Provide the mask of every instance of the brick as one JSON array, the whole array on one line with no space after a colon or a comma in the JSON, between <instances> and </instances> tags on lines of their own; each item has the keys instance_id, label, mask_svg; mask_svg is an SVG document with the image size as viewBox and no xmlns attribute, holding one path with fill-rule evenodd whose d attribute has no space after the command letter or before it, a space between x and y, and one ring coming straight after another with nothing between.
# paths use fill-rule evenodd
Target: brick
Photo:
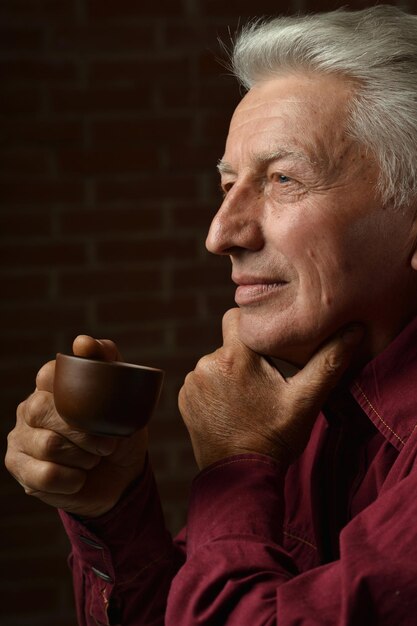
<instances>
[{"instance_id":1,"label":"brick","mask_svg":"<svg viewBox=\"0 0 417 626\"><path fill-rule=\"evenodd\" d=\"M161 498L165 503L173 502L177 502L179 500L186 501L188 498L190 490L190 484L188 480L170 480L165 482L159 486L159 490Z\"/></svg>"},{"instance_id":2,"label":"brick","mask_svg":"<svg viewBox=\"0 0 417 626\"><path fill-rule=\"evenodd\" d=\"M52 32L50 38L50 49L65 52L89 54L105 53L107 55L120 52L149 52L155 45L155 30L151 24L132 23L117 24L113 23L109 25L91 23L86 26L78 26L58 25Z\"/></svg>"},{"instance_id":3,"label":"brick","mask_svg":"<svg viewBox=\"0 0 417 626\"><path fill-rule=\"evenodd\" d=\"M97 198L99 202L132 201L142 200L171 199L188 197L196 195L197 185L196 178L192 176L165 174L161 173L160 175L147 176L140 181L138 177L132 180L109 180L97 181Z\"/></svg>"},{"instance_id":4,"label":"brick","mask_svg":"<svg viewBox=\"0 0 417 626\"><path fill-rule=\"evenodd\" d=\"M168 110L183 109L192 109L196 103L196 99L195 90L189 88L189 82L181 78L181 81L173 77L168 83L160 81L157 88L158 96L164 109Z\"/></svg>"},{"instance_id":5,"label":"brick","mask_svg":"<svg viewBox=\"0 0 417 626\"><path fill-rule=\"evenodd\" d=\"M188 372L194 369L197 362L201 355L201 350L195 353L195 346L192 354L179 354L178 348L176 354L163 354L158 356L158 367L167 372L167 379L172 385L174 382L174 376L178 377L178 384L175 383L177 387L175 396L177 394L181 385L182 385L184 378ZM170 409L168 415L171 420L171 413L172 409ZM189 350L190 350L190 346L185 346Z\"/></svg>"},{"instance_id":6,"label":"brick","mask_svg":"<svg viewBox=\"0 0 417 626\"><path fill-rule=\"evenodd\" d=\"M305 0L305 11L312 12L318 12L334 10L341 7L340 3L335 0L331 1L327 0ZM349 10L357 10L367 8L371 5L365 0L352 0L348 5ZM413 8L415 13L415 7L413 7L412 3L406 5L412 12ZM389 1L385 3L397 6L399 5L394 1Z\"/></svg>"},{"instance_id":7,"label":"brick","mask_svg":"<svg viewBox=\"0 0 417 626\"><path fill-rule=\"evenodd\" d=\"M23 114L34 113L40 111L41 101L39 89L27 87L20 87L18 88L2 88L2 96L0 100L0 114L12 116Z\"/></svg>"},{"instance_id":8,"label":"brick","mask_svg":"<svg viewBox=\"0 0 417 626\"><path fill-rule=\"evenodd\" d=\"M180 0L160 0L157 4L150 2L138 4L137 0L118 0L117 3L112 0L86 0L87 9L89 18L93 20L103 19L137 18L166 16L179 16L183 14L182 3Z\"/></svg>"},{"instance_id":9,"label":"brick","mask_svg":"<svg viewBox=\"0 0 417 626\"><path fill-rule=\"evenodd\" d=\"M226 59L220 60L219 55L211 51L204 51L206 52L201 52L198 58L198 68L199 76L204 79L206 77L212 78L216 78L225 72L225 67Z\"/></svg>"},{"instance_id":10,"label":"brick","mask_svg":"<svg viewBox=\"0 0 417 626\"><path fill-rule=\"evenodd\" d=\"M13 119L10 119L0 124L0 133L6 146L11 141L15 147L23 145L26 146L36 146L41 145L56 148L62 145L80 145L83 139L82 120L67 120L33 119L29 121L25 120L14 121Z\"/></svg>"},{"instance_id":11,"label":"brick","mask_svg":"<svg viewBox=\"0 0 417 626\"><path fill-rule=\"evenodd\" d=\"M161 289L162 285L162 278L160 273L156 270L136 270L124 269L119 271L107 270L98 270L92 271L86 270L78 272L62 273L59 278L59 292L62 297L83 296L102 296L114 294L136 293L157 291Z\"/></svg>"},{"instance_id":12,"label":"brick","mask_svg":"<svg viewBox=\"0 0 417 626\"><path fill-rule=\"evenodd\" d=\"M149 237L142 240L120 240L100 242L96 243L97 256L98 262L105 264L153 262L156 261L194 259L196 252L196 240L192 237L183 237L179 238L169 237L165 237L151 238Z\"/></svg>"},{"instance_id":13,"label":"brick","mask_svg":"<svg viewBox=\"0 0 417 626\"><path fill-rule=\"evenodd\" d=\"M175 290L190 290L200 289L205 290L224 286L228 286L232 283L230 278L231 270L230 264L226 263L226 259L219 259L217 264L213 262L207 263L195 263L190 267L174 268L172 278L173 286Z\"/></svg>"},{"instance_id":14,"label":"brick","mask_svg":"<svg viewBox=\"0 0 417 626\"><path fill-rule=\"evenodd\" d=\"M192 206L185 206L178 203L170 211L171 218L174 228L200 229L203 232L208 232L210 224L220 203L220 192L219 195L219 202L207 205L194 202Z\"/></svg>"},{"instance_id":15,"label":"brick","mask_svg":"<svg viewBox=\"0 0 417 626\"><path fill-rule=\"evenodd\" d=\"M222 341L221 320L217 323L213 323L213 321L199 322L185 325L178 325L175 329L175 345L180 346L198 346L201 351L207 353L213 351L218 347L222 345Z\"/></svg>"},{"instance_id":16,"label":"brick","mask_svg":"<svg viewBox=\"0 0 417 626\"><path fill-rule=\"evenodd\" d=\"M0 267L5 267L12 266L16 268L29 267L33 269L36 267L42 267L51 268L82 265L86 260L85 248L83 244L73 243L64 243L60 242L52 243L48 241L43 242L19 244L4 244L0 246ZM31 280L28 276L26 280Z\"/></svg>"},{"instance_id":17,"label":"brick","mask_svg":"<svg viewBox=\"0 0 417 626\"><path fill-rule=\"evenodd\" d=\"M7 358L13 358L17 357L21 360L26 359L36 360L40 367L41 364L52 357L53 353L51 337L48 332L39 332L31 327L27 327L25 331L14 334L3 329L0 335L0 345L2 354L7 355Z\"/></svg>"},{"instance_id":18,"label":"brick","mask_svg":"<svg viewBox=\"0 0 417 626\"><path fill-rule=\"evenodd\" d=\"M32 616L45 611L50 611L56 609L59 601L56 586L53 582L47 581L39 581L39 573L35 576L36 584L32 586L27 584L23 587L20 576L14 578L19 584L15 588L10 584L3 585L0 589L0 601L2 608L2 618L7 621L10 617L10 624L15 623L16 615L26 615L30 618L30 623L34 624ZM25 560L21 561L22 573L25 569ZM6 625L8 621L2 622ZM21 600L24 596L24 602Z\"/></svg>"},{"instance_id":19,"label":"brick","mask_svg":"<svg viewBox=\"0 0 417 626\"><path fill-rule=\"evenodd\" d=\"M52 217L50 211L45 210L27 211L8 211L4 209L0 212L0 241L6 241L9 239L16 239L40 237L44 237L50 235L51 223Z\"/></svg>"},{"instance_id":20,"label":"brick","mask_svg":"<svg viewBox=\"0 0 417 626\"><path fill-rule=\"evenodd\" d=\"M231 114L227 114L224 112L205 112L202 117L202 137L206 138L212 137L216 138L216 142L223 142L222 148L224 147L224 143L228 132Z\"/></svg>"},{"instance_id":21,"label":"brick","mask_svg":"<svg viewBox=\"0 0 417 626\"><path fill-rule=\"evenodd\" d=\"M34 384L36 373L39 368L34 367L31 365L22 365L22 363L14 365L12 363L8 363L3 366L0 366L0 374L2 383L9 391L15 389L19 390L29 383Z\"/></svg>"},{"instance_id":22,"label":"brick","mask_svg":"<svg viewBox=\"0 0 417 626\"><path fill-rule=\"evenodd\" d=\"M73 328L79 329L80 333L87 328L86 315L84 308L81 304L57 304L53 303L31 304L23 304L19 306L2 307L0 311L0 324L11 332L14 331L20 331L25 332L29 324L38 331L51 331Z\"/></svg>"},{"instance_id":23,"label":"brick","mask_svg":"<svg viewBox=\"0 0 417 626\"><path fill-rule=\"evenodd\" d=\"M213 110L219 108L227 107L229 117L240 100L241 96L237 81L230 76L227 77L207 80L200 82L197 87L196 104L204 109L208 109Z\"/></svg>"},{"instance_id":24,"label":"brick","mask_svg":"<svg viewBox=\"0 0 417 626\"><path fill-rule=\"evenodd\" d=\"M59 171L66 173L78 173L88 175L107 173L124 173L149 170L157 168L158 162L158 154L156 148L143 148L133 149L128 147L124 149L120 146L119 149L107 150L67 150L59 152L57 156L57 162Z\"/></svg>"},{"instance_id":25,"label":"brick","mask_svg":"<svg viewBox=\"0 0 417 626\"><path fill-rule=\"evenodd\" d=\"M19 554L23 556L27 550L36 551L40 553L44 552L45 546L56 546L56 550L60 549L62 545L62 525L58 517L55 512L51 510L50 514L46 514L41 517L32 517L30 524L32 533L27 533L27 520L24 518L12 521L9 519L1 521L0 528L1 537L8 536L7 546L4 546L2 553L11 556L14 554Z\"/></svg>"},{"instance_id":26,"label":"brick","mask_svg":"<svg viewBox=\"0 0 417 626\"><path fill-rule=\"evenodd\" d=\"M164 421L156 419L150 422L150 436L153 441L163 445L167 442L177 440L182 445L189 440L188 433L177 408L177 414L174 419L171 419ZM191 370L187 369L185 372L184 376Z\"/></svg>"},{"instance_id":27,"label":"brick","mask_svg":"<svg viewBox=\"0 0 417 626\"><path fill-rule=\"evenodd\" d=\"M91 123L92 142L99 147L108 144L125 146L139 143L144 141L161 142L171 142L176 138L190 137L192 129L192 121L189 116L185 115L168 116L158 115L146 115L128 120L124 118L103 120Z\"/></svg>"},{"instance_id":28,"label":"brick","mask_svg":"<svg viewBox=\"0 0 417 626\"><path fill-rule=\"evenodd\" d=\"M23 275L0 275L0 290L3 302L13 300L40 300L46 298L49 290L49 277L45 274L27 274Z\"/></svg>"},{"instance_id":29,"label":"brick","mask_svg":"<svg viewBox=\"0 0 417 626\"><path fill-rule=\"evenodd\" d=\"M92 61L89 66L89 80L98 82L141 81L145 78L150 79L158 78L158 83L167 79L175 80L182 79L188 75L190 63L188 58L183 54L179 57L163 56L154 56L132 60L125 58L121 60L108 60Z\"/></svg>"},{"instance_id":30,"label":"brick","mask_svg":"<svg viewBox=\"0 0 417 626\"><path fill-rule=\"evenodd\" d=\"M0 571L0 582L2 585L6 583L10 584L13 580L23 585L25 581L30 581L42 579L47 579L53 581L60 576L65 576L68 572L66 560L60 555L48 555L45 550L41 558L37 555L31 555L27 553L22 557L6 557L2 556L2 567ZM54 604L52 598L49 598L49 607ZM54 602L57 602L57 597Z\"/></svg>"},{"instance_id":31,"label":"brick","mask_svg":"<svg viewBox=\"0 0 417 626\"><path fill-rule=\"evenodd\" d=\"M2 174L15 175L21 179L23 171L26 176L48 175L49 171L49 159L47 154L38 150L23 151L9 150L2 150L0 153L0 171Z\"/></svg>"},{"instance_id":32,"label":"brick","mask_svg":"<svg viewBox=\"0 0 417 626\"><path fill-rule=\"evenodd\" d=\"M171 320L177 318L193 318L197 313L197 309L196 300L191 296L186 296L169 299L165 298L149 297L122 299L116 299L100 302L97 306L97 316L99 324L127 324L154 321Z\"/></svg>"},{"instance_id":33,"label":"brick","mask_svg":"<svg viewBox=\"0 0 417 626\"><path fill-rule=\"evenodd\" d=\"M135 363L158 367L158 357L152 357L152 352L159 351L165 349L165 332L163 328L151 328L142 326L138 328L126 329L117 329L113 331L111 338L118 346L124 358L129 360ZM154 359L151 361L143 361L145 354L147 359Z\"/></svg>"},{"instance_id":34,"label":"brick","mask_svg":"<svg viewBox=\"0 0 417 626\"><path fill-rule=\"evenodd\" d=\"M222 0L200 0L200 8L202 15L213 17L230 17L236 22L242 18L252 18L257 16L272 15L277 15L281 7L277 4L276 0L260 0L254 5L251 3L242 3L241 0L229 0L227 3Z\"/></svg>"},{"instance_id":35,"label":"brick","mask_svg":"<svg viewBox=\"0 0 417 626\"><path fill-rule=\"evenodd\" d=\"M3 18L22 18L43 19L47 16L48 20L53 20L57 18L68 18L74 16L74 4L73 0L2 0L0 7L0 16Z\"/></svg>"},{"instance_id":36,"label":"brick","mask_svg":"<svg viewBox=\"0 0 417 626\"><path fill-rule=\"evenodd\" d=\"M176 144L169 145L167 149L168 161L170 169L175 169L177 171L183 169L188 171L201 169L205 172L212 170L216 171L216 165L219 159L222 155L218 152L217 146L201 144L197 145L191 145L184 142L184 145Z\"/></svg>"},{"instance_id":37,"label":"brick","mask_svg":"<svg viewBox=\"0 0 417 626\"><path fill-rule=\"evenodd\" d=\"M220 320L224 314L228 309L236 307L233 297L233 295L230 291L225 289L223 293L209 294L206 298L207 310L208 314L216 318L218 317Z\"/></svg>"},{"instance_id":38,"label":"brick","mask_svg":"<svg viewBox=\"0 0 417 626\"><path fill-rule=\"evenodd\" d=\"M103 112L136 111L149 108L150 102L150 92L145 83L138 88L124 88L120 87L106 88L87 88L83 89L79 88L55 89L51 92L50 98L52 110L58 113L66 113L70 112L83 113L91 113L95 114Z\"/></svg>"},{"instance_id":39,"label":"brick","mask_svg":"<svg viewBox=\"0 0 417 626\"><path fill-rule=\"evenodd\" d=\"M68 182L60 180L46 180L42 181L26 180L23 179L18 182L2 182L0 193L0 201L10 203L25 204L29 205L38 204L69 203L81 203L83 199L83 183L76 181Z\"/></svg>"},{"instance_id":40,"label":"brick","mask_svg":"<svg viewBox=\"0 0 417 626\"><path fill-rule=\"evenodd\" d=\"M40 516L45 514L45 504L41 502L37 499L26 496L23 489L9 473L6 471L2 473L2 495L7 497L8 506L2 508L2 522L7 523L8 519L12 521L16 518L30 515L31 517ZM10 422L10 429L16 422L14 414Z\"/></svg>"},{"instance_id":41,"label":"brick","mask_svg":"<svg viewBox=\"0 0 417 626\"><path fill-rule=\"evenodd\" d=\"M214 55L221 52L218 42L219 37L222 41L230 42L230 33L228 21L222 22L218 20L214 21L203 20L197 21L173 21L167 21L164 30L164 44L171 50L185 49L190 50L192 47L198 55L209 46Z\"/></svg>"},{"instance_id":42,"label":"brick","mask_svg":"<svg viewBox=\"0 0 417 626\"><path fill-rule=\"evenodd\" d=\"M117 235L120 233L129 233L136 232L141 234L159 230L162 226L162 213L159 207L158 206L151 208L135 208L131 209L119 208L108 208L89 210L66 210L61 213L61 231L67 235L75 234L92 235L96 236L101 235Z\"/></svg>"},{"instance_id":43,"label":"brick","mask_svg":"<svg viewBox=\"0 0 417 626\"><path fill-rule=\"evenodd\" d=\"M77 74L76 66L73 63L59 59L47 60L37 60L25 58L27 59L9 60L0 62L0 78L4 84L23 82L26 84L44 82L56 82L75 81Z\"/></svg>"},{"instance_id":44,"label":"brick","mask_svg":"<svg viewBox=\"0 0 417 626\"><path fill-rule=\"evenodd\" d=\"M13 26L2 26L0 29L0 50L8 52L15 50L29 52L39 51L43 45L43 33L41 28L37 28Z\"/></svg>"}]
</instances>

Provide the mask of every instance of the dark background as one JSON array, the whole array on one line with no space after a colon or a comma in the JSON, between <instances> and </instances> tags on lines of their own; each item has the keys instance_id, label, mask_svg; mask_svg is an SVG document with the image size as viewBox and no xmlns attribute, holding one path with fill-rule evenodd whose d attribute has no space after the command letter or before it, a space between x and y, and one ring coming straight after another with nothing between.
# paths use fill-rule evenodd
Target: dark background
<instances>
[{"instance_id":1,"label":"dark background","mask_svg":"<svg viewBox=\"0 0 417 626\"><path fill-rule=\"evenodd\" d=\"M166 382L162 400L151 427L151 453L169 528L175 533L184 522L188 487L196 469L189 443L175 400L184 377L199 358L219 345L222 312L234 305L228 260L212 258L204 250L205 233L220 201L215 164L222 154L229 118L240 96L236 82L215 58L223 55L216 37L228 41L238 25L255 16L336 8L344 3L295 0L290 4L261 0L157 0L1 0L0 5L0 193L1 197L0 228L0 326L1 440L4 453L7 433L13 427L16 404L32 391L37 370L58 351L70 351L73 338L80 332L116 340L126 360L166 368ZM66 563L68 545L55 511L26 495L3 468L0 473L0 626L75 626L70 575ZM347 2L350 8L364 8L369 2Z\"/></svg>"}]
</instances>

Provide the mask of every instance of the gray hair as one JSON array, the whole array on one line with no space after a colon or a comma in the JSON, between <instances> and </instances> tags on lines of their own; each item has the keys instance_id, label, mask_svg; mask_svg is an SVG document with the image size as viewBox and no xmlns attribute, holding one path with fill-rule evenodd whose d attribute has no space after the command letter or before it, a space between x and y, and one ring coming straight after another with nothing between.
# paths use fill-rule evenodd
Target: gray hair
<instances>
[{"instance_id":1,"label":"gray hair","mask_svg":"<svg viewBox=\"0 0 417 626\"><path fill-rule=\"evenodd\" d=\"M290 71L303 71L340 74L355 80L359 85L351 101L346 132L374 154L380 166L380 178L377 186L385 204L407 205L417 198L417 16L410 15L393 6L379 5L364 10L351 12L341 9L328 13L275 18L269 21L259 20L244 27L236 39L231 57L232 71L247 90L255 84Z\"/></svg>"}]
</instances>

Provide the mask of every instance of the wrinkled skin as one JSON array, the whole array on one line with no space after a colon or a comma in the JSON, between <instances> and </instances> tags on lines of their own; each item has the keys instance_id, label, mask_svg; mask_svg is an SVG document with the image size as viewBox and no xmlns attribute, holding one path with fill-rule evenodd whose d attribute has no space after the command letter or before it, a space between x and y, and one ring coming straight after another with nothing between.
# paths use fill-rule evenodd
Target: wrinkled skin
<instances>
[{"instance_id":1,"label":"wrinkled skin","mask_svg":"<svg viewBox=\"0 0 417 626\"><path fill-rule=\"evenodd\" d=\"M288 75L261 83L251 89L237 108L231 122L225 153L219 165L225 199L212 223L206 245L212 253L230 256L238 309L225 322L223 347L203 359L187 378L179 398L179 406L193 442L195 455L200 467L237 452L256 452L269 455L286 464L303 451L320 407L338 381L353 355L352 344L328 340L349 324L357 322L364 331L354 359L361 363L381 351L417 311L417 299L414 206L398 210L382 205L376 189L378 167L372 155L346 135L347 106L355 86L333 76ZM260 354L270 355L305 368L298 375L285 381Z\"/></svg>"},{"instance_id":2,"label":"wrinkled skin","mask_svg":"<svg viewBox=\"0 0 417 626\"><path fill-rule=\"evenodd\" d=\"M320 407L355 357L363 361L382 350L417 311L416 256L413 244L416 232L413 218L416 206L395 211L382 205L374 187L379 171L371 155L347 137L345 130L346 111L353 86L335 77L322 78L290 75L257 85L246 95L233 116L221 169L225 199L212 224L207 240L208 250L231 258L239 308L226 313L223 324L224 346L202 359L187 377L179 395L179 406L190 435L199 468L243 451L270 455L285 467L304 449ZM78 515L94 517L111 509L143 469L147 443L146 430L124 440L99 438L69 430L56 413L52 396L54 365L52 361L39 371L36 391L19 406L16 427L10 434L6 466L28 493ZM73 345L75 354L107 359L118 358L115 344L80 336ZM295 377L285 380L263 355L275 356L303 367ZM343 333L354 323L352 332Z\"/></svg>"},{"instance_id":3,"label":"wrinkled skin","mask_svg":"<svg viewBox=\"0 0 417 626\"><path fill-rule=\"evenodd\" d=\"M94 436L70 429L56 412L53 397L54 360L41 367L36 380L36 391L18 406L16 426L9 435L6 466L29 495L35 496L48 504L85 517L96 517L113 508L127 487L143 470L147 446L147 430L142 430L127 439ZM74 343L74 354L104 360L121 360L115 344L106 340L99 342L88 336L79 336Z\"/></svg>"},{"instance_id":4,"label":"wrinkled skin","mask_svg":"<svg viewBox=\"0 0 417 626\"><path fill-rule=\"evenodd\" d=\"M353 326L326 343L300 372L287 380L264 358L251 350L240 341L239 334L240 309L232 309L226 313L223 319L223 346L213 353L201 359L193 372L189 373L179 395L179 407L189 431L197 463L201 469L225 457L245 453L258 453L274 457L285 469L299 454L306 444L321 404L347 368L353 353L363 335L363 328Z\"/></svg>"}]
</instances>

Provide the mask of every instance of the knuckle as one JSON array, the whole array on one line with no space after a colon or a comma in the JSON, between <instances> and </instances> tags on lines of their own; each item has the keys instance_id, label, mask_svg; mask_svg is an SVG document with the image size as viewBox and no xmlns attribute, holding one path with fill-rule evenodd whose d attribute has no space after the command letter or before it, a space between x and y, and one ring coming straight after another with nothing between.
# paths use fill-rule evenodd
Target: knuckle
<instances>
[{"instance_id":1,"label":"knuckle","mask_svg":"<svg viewBox=\"0 0 417 626\"><path fill-rule=\"evenodd\" d=\"M53 431L49 431L45 430L43 433L43 437L42 448L45 459L52 460L58 457L63 450L64 446L64 442L62 437L57 433Z\"/></svg>"},{"instance_id":2,"label":"knuckle","mask_svg":"<svg viewBox=\"0 0 417 626\"><path fill-rule=\"evenodd\" d=\"M223 324L227 324L238 317L239 315L239 309L235 307L235 308L228 309L224 314L222 320Z\"/></svg>"},{"instance_id":3,"label":"knuckle","mask_svg":"<svg viewBox=\"0 0 417 626\"><path fill-rule=\"evenodd\" d=\"M45 462L39 465L36 482L38 487L34 487L33 482L30 487L42 492L49 493L61 493L69 495L77 493L82 487L85 481L85 473L81 471L63 467L57 464L49 462Z\"/></svg>"},{"instance_id":4,"label":"knuckle","mask_svg":"<svg viewBox=\"0 0 417 626\"><path fill-rule=\"evenodd\" d=\"M32 427L36 427L42 424L54 409L52 394L48 393L49 392L36 391L27 401L26 409L24 417L27 424Z\"/></svg>"},{"instance_id":5,"label":"knuckle","mask_svg":"<svg viewBox=\"0 0 417 626\"><path fill-rule=\"evenodd\" d=\"M212 364L216 357L217 351L217 349L215 352L202 356L199 360L196 365L195 370L205 370L209 369L212 365Z\"/></svg>"},{"instance_id":6,"label":"knuckle","mask_svg":"<svg viewBox=\"0 0 417 626\"><path fill-rule=\"evenodd\" d=\"M18 442L18 438L14 429L8 434L7 439L7 447L4 460L5 466L9 473L14 476L18 476L20 465L19 459L21 456L20 448Z\"/></svg>"},{"instance_id":7,"label":"knuckle","mask_svg":"<svg viewBox=\"0 0 417 626\"><path fill-rule=\"evenodd\" d=\"M16 465L15 460L16 459L15 454L12 448L9 443L9 446L6 452L5 458L4 463L5 461L5 466L9 473L13 475L15 475L15 469Z\"/></svg>"},{"instance_id":8,"label":"knuckle","mask_svg":"<svg viewBox=\"0 0 417 626\"><path fill-rule=\"evenodd\" d=\"M25 414L28 401L28 399L26 399L18 404L16 411L16 415L18 419L21 419L24 415Z\"/></svg>"},{"instance_id":9,"label":"knuckle","mask_svg":"<svg viewBox=\"0 0 417 626\"><path fill-rule=\"evenodd\" d=\"M37 482L40 491L49 492L52 486L55 485L57 472L53 466L49 463L43 463L38 466L37 474L33 476L33 482Z\"/></svg>"},{"instance_id":10,"label":"knuckle","mask_svg":"<svg viewBox=\"0 0 417 626\"><path fill-rule=\"evenodd\" d=\"M340 370L341 366L341 361L338 355L334 354L327 354L324 359L324 371L330 376L337 374Z\"/></svg>"},{"instance_id":11,"label":"knuckle","mask_svg":"<svg viewBox=\"0 0 417 626\"><path fill-rule=\"evenodd\" d=\"M54 371L55 363L54 359L44 364L39 370L36 375L36 386L42 386L50 378Z\"/></svg>"},{"instance_id":12,"label":"knuckle","mask_svg":"<svg viewBox=\"0 0 417 626\"><path fill-rule=\"evenodd\" d=\"M230 377L234 371L236 366L236 354L235 350L231 347L227 346L220 349L216 352L216 366L221 373L225 376Z\"/></svg>"},{"instance_id":13,"label":"knuckle","mask_svg":"<svg viewBox=\"0 0 417 626\"><path fill-rule=\"evenodd\" d=\"M59 477L58 475L59 473L56 467L51 463L42 463L38 470L37 478L37 482L39 486L39 490L45 492L50 492L55 490Z\"/></svg>"},{"instance_id":14,"label":"knuckle","mask_svg":"<svg viewBox=\"0 0 417 626\"><path fill-rule=\"evenodd\" d=\"M223 325L228 323L230 319L233 319L234 313L233 309L228 309L224 314L222 320Z\"/></svg>"},{"instance_id":15,"label":"knuckle","mask_svg":"<svg viewBox=\"0 0 417 626\"><path fill-rule=\"evenodd\" d=\"M185 388L190 386L192 384L195 377L195 373L194 371L190 371L186 376L182 387L180 391L184 391ZM195 367L198 367L198 363L197 366Z\"/></svg>"}]
</instances>

